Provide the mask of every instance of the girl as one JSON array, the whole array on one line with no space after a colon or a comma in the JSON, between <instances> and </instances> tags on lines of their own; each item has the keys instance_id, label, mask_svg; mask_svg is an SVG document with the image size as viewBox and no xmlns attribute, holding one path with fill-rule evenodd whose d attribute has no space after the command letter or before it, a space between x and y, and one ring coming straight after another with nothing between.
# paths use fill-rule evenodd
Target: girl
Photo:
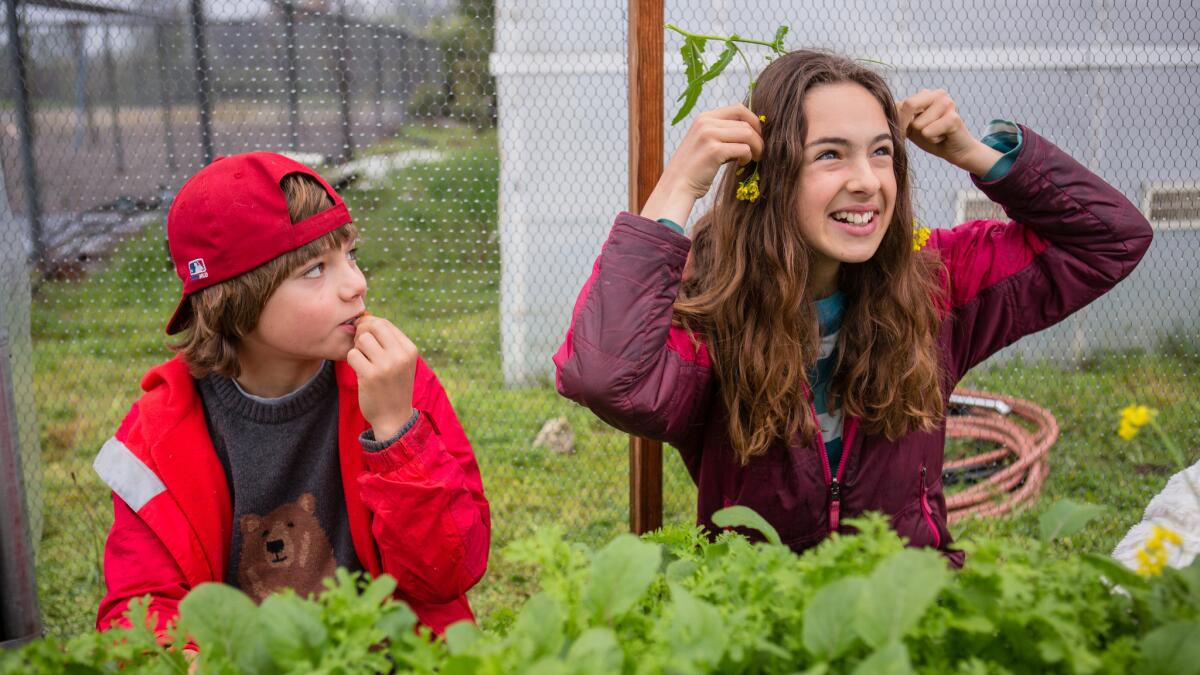
<instances>
[{"instance_id":1,"label":"girl","mask_svg":"<svg viewBox=\"0 0 1200 675\"><path fill-rule=\"evenodd\" d=\"M964 554L951 550L941 478L948 396L969 368L1016 339L1054 324L1100 296L1131 272L1151 242L1150 225L1127 199L1049 142L1027 128L999 122L982 142L970 135L945 91L922 91L896 105L884 79L859 63L831 53L798 50L767 66L753 90L753 108L730 106L698 115L640 214L620 213L578 299L571 327L556 357L558 391L625 431L676 445L698 489L698 521L712 530L711 513L735 503L750 507L766 518L794 550L801 551L842 528L845 517L882 510L911 545L938 547L958 566ZM905 136L916 146L970 173L976 185L1003 208L1013 221L972 221L949 230L915 233ZM739 185L751 171L726 171L712 210L699 220L690 241L680 228L725 162L756 163L761 197L752 201Z\"/></svg>"}]
</instances>

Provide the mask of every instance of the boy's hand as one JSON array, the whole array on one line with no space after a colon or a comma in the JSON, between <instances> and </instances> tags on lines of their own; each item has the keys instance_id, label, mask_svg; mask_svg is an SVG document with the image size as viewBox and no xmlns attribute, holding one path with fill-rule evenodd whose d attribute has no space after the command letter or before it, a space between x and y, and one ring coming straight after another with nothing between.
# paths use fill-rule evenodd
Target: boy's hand
<instances>
[{"instance_id":1,"label":"boy's hand","mask_svg":"<svg viewBox=\"0 0 1200 675\"><path fill-rule=\"evenodd\" d=\"M930 90L926 89L910 96L898 104L899 122L908 139L924 151L941 158L977 176L984 176L1001 157L1001 153L987 146L972 135L957 112L955 103L945 90Z\"/></svg>"},{"instance_id":2,"label":"boy's hand","mask_svg":"<svg viewBox=\"0 0 1200 675\"><path fill-rule=\"evenodd\" d=\"M413 413L412 402L415 371L418 355L418 349L407 336L390 322L380 317L365 315L357 321L354 346L347 355L347 361L357 374L359 385L359 405L363 415L372 428L376 439L382 441L391 438L407 423Z\"/></svg>"},{"instance_id":3,"label":"boy's hand","mask_svg":"<svg viewBox=\"0 0 1200 675\"><path fill-rule=\"evenodd\" d=\"M704 112L698 115L668 163L642 211L643 216L651 219L668 218L682 225L686 222L695 201L706 195L720 167L731 160L740 165L759 159L763 149L762 127L758 118L745 105L737 104Z\"/></svg>"}]
</instances>

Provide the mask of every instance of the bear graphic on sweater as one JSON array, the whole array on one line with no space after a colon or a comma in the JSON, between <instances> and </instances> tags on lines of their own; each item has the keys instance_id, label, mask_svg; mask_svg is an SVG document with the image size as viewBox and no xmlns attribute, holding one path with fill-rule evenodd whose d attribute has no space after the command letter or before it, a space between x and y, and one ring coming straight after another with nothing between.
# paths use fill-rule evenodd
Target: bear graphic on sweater
<instances>
[{"instance_id":1,"label":"bear graphic on sweater","mask_svg":"<svg viewBox=\"0 0 1200 675\"><path fill-rule=\"evenodd\" d=\"M335 569L335 557L330 541L315 516L316 501L312 493L305 493L295 501L281 505L266 515L246 514L240 518L242 541L237 575L239 587L260 604L269 595L284 588L292 588L302 597L320 592L323 588L322 579L333 576Z\"/></svg>"}]
</instances>

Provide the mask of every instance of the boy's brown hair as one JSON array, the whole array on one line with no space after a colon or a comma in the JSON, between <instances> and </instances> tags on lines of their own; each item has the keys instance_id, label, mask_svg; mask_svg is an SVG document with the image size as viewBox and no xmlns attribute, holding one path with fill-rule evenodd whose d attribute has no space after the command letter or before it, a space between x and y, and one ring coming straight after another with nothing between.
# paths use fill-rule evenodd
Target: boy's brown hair
<instances>
[{"instance_id":1,"label":"boy's brown hair","mask_svg":"<svg viewBox=\"0 0 1200 675\"><path fill-rule=\"evenodd\" d=\"M353 223L348 223L310 242L277 257L245 273L189 295L192 317L179 342L168 346L183 357L193 378L201 378L213 373L232 378L241 374L236 350L241 339L256 327L265 304L282 282L300 266L332 249L339 248L358 235ZM297 223L333 206L333 201L317 181L303 174L295 173L283 177L281 186L285 193L291 222Z\"/></svg>"}]
</instances>

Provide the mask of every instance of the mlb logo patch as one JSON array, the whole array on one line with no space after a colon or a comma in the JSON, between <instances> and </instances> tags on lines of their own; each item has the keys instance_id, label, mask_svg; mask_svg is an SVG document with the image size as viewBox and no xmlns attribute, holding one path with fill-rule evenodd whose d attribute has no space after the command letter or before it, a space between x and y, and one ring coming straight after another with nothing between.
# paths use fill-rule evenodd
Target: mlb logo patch
<instances>
[{"instance_id":1,"label":"mlb logo patch","mask_svg":"<svg viewBox=\"0 0 1200 675\"><path fill-rule=\"evenodd\" d=\"M188 262L188 268L191 281L192 280L198 280L207 278L209 276L207 272L205 262L201 257Z\"/></svg>"}]
</instances>

